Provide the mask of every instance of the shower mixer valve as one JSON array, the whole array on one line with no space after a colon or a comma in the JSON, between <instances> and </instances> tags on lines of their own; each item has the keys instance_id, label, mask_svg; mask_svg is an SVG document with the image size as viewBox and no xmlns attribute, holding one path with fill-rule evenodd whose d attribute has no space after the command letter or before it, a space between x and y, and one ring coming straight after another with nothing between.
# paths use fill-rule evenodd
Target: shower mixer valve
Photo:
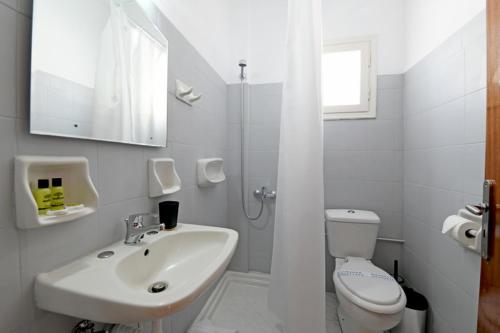
<instances>
[{"instance_id":1,"label":"shower mixer valve","mask_svg":"<svg viewBox=\"0 0 500 333\"><path fill-rule=\"evenodd\" d=\"M266 187L264 185L261 189L257 189L253 192L254 196L255 197L263 201L275 199L277 194L275 190L268 191Z\"/></svg>"}]
</instances>

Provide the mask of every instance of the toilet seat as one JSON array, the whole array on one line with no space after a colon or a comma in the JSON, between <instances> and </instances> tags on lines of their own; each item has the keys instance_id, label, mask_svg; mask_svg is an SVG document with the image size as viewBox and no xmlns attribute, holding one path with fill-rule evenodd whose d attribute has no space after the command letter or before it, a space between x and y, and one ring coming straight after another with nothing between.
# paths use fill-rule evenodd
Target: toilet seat
<instances>
[{"instance_id":1,"label":"toilet seat","mask_svg":"<svg viewBox=\"0 0 500 333\"><path fill-rule=\"evenodd\" d=\"M401 290L393 277L371 263L365 260L350 260L342 266L342 268L336 272L340 282L351 292L362 299L369 302L381 305L388 305L395 304L399 299L401 294Z\"/></svg>"},{"instance_id":2,"label":"toilet seat","mask_svg":"<svg viewBox=\"0 0 500 333\"><path fill-rule=\"evenodd\" d=\"M406 298L401 288L394 278L384 271L376 266L368 260L361 258L349 257L344 261L338 261L333 278L337 292L342 294L345 297L358 306L367 310L382 314L390 314L400 312L405 306L406 302Z\"/></svg>"}]
</instances>

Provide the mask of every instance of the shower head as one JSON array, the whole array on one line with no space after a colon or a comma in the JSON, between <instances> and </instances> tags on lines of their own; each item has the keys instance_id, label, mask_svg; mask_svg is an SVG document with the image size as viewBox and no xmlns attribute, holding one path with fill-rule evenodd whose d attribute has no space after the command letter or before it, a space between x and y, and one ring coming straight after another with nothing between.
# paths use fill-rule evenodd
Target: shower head
<instances>
[{"instance_id":1,"label":"shower head","mask_svg":"<svg viewBox=\"0 0 500 333\"><path fill-rule=\"evenodd\" d=\"M246 60L243 59L239 61L238 65L240 68L240 77L241 81L244 81L246 79L245 68L247 65L247 64Z\"/></svg>"}]
</instances>

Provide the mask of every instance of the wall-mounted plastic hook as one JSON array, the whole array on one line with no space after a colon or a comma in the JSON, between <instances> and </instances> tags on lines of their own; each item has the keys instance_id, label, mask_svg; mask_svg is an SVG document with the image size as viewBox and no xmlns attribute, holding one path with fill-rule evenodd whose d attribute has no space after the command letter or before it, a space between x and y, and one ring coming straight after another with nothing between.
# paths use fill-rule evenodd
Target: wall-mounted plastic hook
<instances>
[{"instance_id":1,"label":"wall-mounted plastic hook","mask_svg":"<svg viewBox=\"0 0 500 333\"><path fill-rule=\"evenodd\" d=\"M176 80L176 98L181 101L191 106L192 106L192 103L200 99L202 96L201 94L197 95L196 96L193 92L193 87L187 85L181 81L180 80Z\"/></svg>"},{"instance_id":2,"label":"wall-mounted plastic hook","mask_svg":"<svg viewBox=\"0 0 500 333\"><path fill-rule=\"evenodd\" d=\"M193 103L194 102L199 100L200 98L201 100L202 94L197 95L191 94L188 98L189 102Z\"/></svg>"},{"instance_id":3,"label":"wall-mounted plastic hook","mask_svg":"<svg viewBox=\"0 0 500 333\"><path fill-rule=\"evenodd\" d=\"M193 90L193 87L189 87L191 88L188 88L184 90L180 88L179 91L179 96L183 97L188 95L192 94Z\"/></svg>"}]
</instances>

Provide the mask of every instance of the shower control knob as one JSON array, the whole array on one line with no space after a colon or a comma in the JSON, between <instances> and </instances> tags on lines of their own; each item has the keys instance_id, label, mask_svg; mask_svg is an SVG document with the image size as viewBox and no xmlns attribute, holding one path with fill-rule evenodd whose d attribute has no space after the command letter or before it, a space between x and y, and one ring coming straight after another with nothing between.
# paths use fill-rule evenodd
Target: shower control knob
<instances>
[{"instance_id":1,"label":"shower control knob","mask_svg":"<svg viewBox=\"0 0 500 333\"><path fill-rule=\"evenodd\" d=\"M265 186L260 189L256 189L253 193L255 197L262 200L275 199L277 194L276 195L276 191L268 191L266 187Z\"/></svg>"},{"instance_id":2,"label":"shower control knob","mask_svg":"<svg viewBox=\"0 0 500 333\"><path fill-rule=\"evenodd\" d=\"M274 191L267 192L264 194L264 198L267 199L275 199L277 194L276 195L276 191L272 190Z\"/></svg>"}]
</instances>

